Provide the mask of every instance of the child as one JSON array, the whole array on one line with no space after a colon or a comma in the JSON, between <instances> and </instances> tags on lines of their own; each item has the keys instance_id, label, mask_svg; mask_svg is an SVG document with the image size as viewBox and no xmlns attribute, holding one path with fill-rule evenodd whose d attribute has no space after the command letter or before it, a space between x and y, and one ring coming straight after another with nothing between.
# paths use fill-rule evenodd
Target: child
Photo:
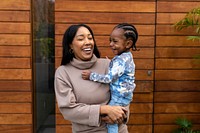
<instances>
[{"instance_id":1,"label":"child","mask_svg":"<svg viewBox=\"0 0 200 133\"><path fill-rule=\"evenodd\" d=\"M110 83L111 97L111 101L110 99L109 105L116 105L125 106L129 105L132 100L133 94L133 92L136 86L134 82L135 80L135 65L133 59L132 54L130 50L132 47L132 50L137 50L136 47L136 42L138 38L138 33L136 29L133 25L125 23L121 23L114 27L114 28L110 36L110 46L113 52L116 56L111 60L109 67L108 73L107 75L103 75L87 70L82 72L82 78L86 80L88 79L94 81L104 83ZM118 133L118 124L108 124L107 127L108 129L108 133Z\"/></svg>"}]
</instances>

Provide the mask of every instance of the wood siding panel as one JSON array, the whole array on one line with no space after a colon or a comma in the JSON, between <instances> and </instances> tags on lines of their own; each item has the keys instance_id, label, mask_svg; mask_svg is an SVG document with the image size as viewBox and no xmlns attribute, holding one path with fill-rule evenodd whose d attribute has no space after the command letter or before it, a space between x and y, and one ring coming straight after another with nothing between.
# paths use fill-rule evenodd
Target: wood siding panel
<instances>
[{"instance_id":1,"label":"wood siding panel","mask_svg":"<svg viewBox=\"0 0 200 133\"><path fill-rule=\"evenodd\" d=\"M0 9L1 10L30 10L30 6L31 2L30 0L1 0Z\"/></svg>"},{"instance_id":2,"label":"wood siding panel","mask_svg":"<svg viewBox=\"0 0 200 133\"><path fill-rule=\"evenodd\" d=\"M7 102L9 103L14 102L14 103L18 102L22 103L21 102L25 103L26 102L30 103L32 101L32 97L31 92L0 92L1 96L0 98L0 102L5 102L3 103Z\"/></svg>"},{"instance_id":3,"label":"wood siding panel","mask_svg":"<svg viewBox=\"0 0 200 133\"><path fill-rule=\"evenodd\" d=\"M31 76L32 74L30 69L0 69L0 80L14 80L12 79L17 80L31 80L32 77Z\"/></svg>"},{"instance_id":4,"label":"wood siding panel","mask_svg":"<svg viewBox=\"0 0 200 133\"><path fill-rule=\"evenodd\" d=\"M0 114L0 124L5 124L3 125L7 124L14 125L12 124L16 125L14 124L19 124L23 125L32 124L32 115L30 114Z\"/></svg>"},{"instance_id":5,"label":"wood siding panel","mask_svg":"<svg viewBox=\"0 0 200 133\"><path fill-rule=\"evenodd\" d=\"M15 91L13 92L20 91L31 91L31 82L29 80L25 81L19 80L20 81L13 80L9 81L11 80L7 81L3 80L4 81L0 81L0 91Z\"/></svg>"},{"instance_id":6,"label":"wood siding panel","mask_svg":"<svg viewBox=\"0 0 200 133\"><path fill-rule=\"evenodd\" d=\"M69 1L57 0L55 7L55 10L58 11L79 11L102 12L155 12L155 3L153 2L144 2L126 1L115 1L114 3L111 1L72 1L74 2ZM83 5L85 6L82 6ZM124 6L121 6L122 5Z\"/></svg>"},{"instance_id":7,"label":"wood siding panel","mask_svg":"<svg viewBox=\"0 0 200 133\"><path fill-rule=\"evenodd\" d=\"M137 47L141 50L136 52L132 52L135 61L136 67L136 82L137 86L135 90L134 95L133 101L131 104L131 119L128 124L129 132L134 132L147 133L146 131L151 133L152 129L152 121L153 103L152 105L153 97L153 90L154 68L154 63L155 31L155 16L156 18L155 9L156 5L155 0L141 1L105 1L101 0L97 1L85 1L81 0L77 1L63 0L55 1L55 18L56 26L55 24L56 44L55 55L56 69L60 64L62 53L62 38L63 34L68 27L72 24L81 23L85 23L91 27L94 33L97 45L103 58L107 57L111 58L115 57L110 49L109 44L109 36L112 30L115 25L122 22L126 22L131 23L135 25L140 35L137 43ZM57 127L59 127L55 130L59 133L65 132L71 129L71 125L69 121L64 120L60 113L56 118Z\"/></svg>"},{"instance_id":8,"label":"wood siding panel","mask_svg":"<svg viewBox=\"0 0 200 133\"><path fill-rule=\"evenodd\" d=\"M62 36L65 31L71 24L82 23L86 23L93 29L97 45L101 53L101 57L105 58L107 55L110 59L114 56L109 48L109 35L115 25L121 22L128 22L134 24L138 30L139 34L139 38L137 45L140 50L132 53L136 64L136 82L137 86L134 93L134 97L130 107L131 111L131 118L128 124L129 132L140 133L168 133L175 129L175 121L179 116L183 116L195 122L194 123L194 128L199 127L200 124L196 121L199 119L199 103L200 99L198 97L200 90L200 79L199 75L200 71L198 60L194 58L198 55L200 55L199 42L191 42L185 39L189 35L195 35L194 29L190 28L178 31L174 28L173 24L183 18L188 11L200 4L199 0L165 0L121 1L105 1L101 0L97 1L88 0L88 1L81 0L77 1L69 0L57 0L55 8L56 34L56 56L56 69L59 65L61 60L62 50ZM59 133L63 133L67 131L71 131L71 125L69 121L64 120L61 114L57 110L57 127L56 131ZM195 118L195 114L197 114L197 118ZM185 103L189 106L184 106ZM151 126L152 123L154 127Z\"/></svg>"},{"instance_id":9,"label":"wood siding panel","mask_svg":"<svg viewBox=\"0 0 200 133\"><path fill-rule=\"evenodd\" d=\"M0 113L32 113L32 110L31 105L32 107L31 103L0 103Z\"/></svg>"},{"instance_id":10,"label":"wood siding panel","mask_svg":"<svg viewBox=\"0 0 200 133\"><path fill-rule=\"evenodd\" d=\"M0 66L0 133L14 133L18 132L23 133L33 133L33 127L32 96L32 59L31 32L31 0L1 0L0 5Z\"/></svg>"},{"instance_id":11,"label":"wood siding panel","mask_svg":"<svg viewBox=\"0 0 200 133\"><path fill-rule=\"evenodd\" d=\"M31 133L32 131L32 125L0 125L0 132L3 133L15 133L16 131L20 133Z\"/></svg>"},{"instance_id":12,"label":"wood siding panel","mask_svg":"<svg viewBox=\"0 0 200 133\"><path fill-rule=\"evenodd\" d=\"M200 107L200 103L188 103L187 102L187 106L185 106L186 104L184 103L155 103L154 105L154 109L155 113L199 113Z\"/></svg>"},{"instance_id":13,"label":"wood siding panel","mask_svg":"<svg viewBox=\"0 0 200 133\"><path fill-rule=\"evenodd\" d=\"M175 70L156 70L155 74L155 78L158 80L200 80L200 70L177 70L179 71Z\"/></svg>"},{"instance_id":14,"label":"wood siding panel","mask_svg":"<svg viewBox=\"0 0 200 133\"><path fill-rule=\"evenodd\" d=\"M180 0L180 2L173 1L157 2L157 12L162 12L160 13L165 12L172 12L170 13L177 12L182 12L186 13L190 11L191 11L192 8L197 7L198 4L199 6L199 2L192 2L194 1L190 2L182 2L182 0Z\"/></svg>"},{"instance_id":15,"label":"wood siding panel","mask_svg":"<svg viewBox=\"0 0 200 133\"><path fill-rule=\"evenodd\" d=\"M20 33L30 33L31 31L30 23L12 23L0 22L0 33L5 33L3 34L8 33L14 34L13 33L15 34Z\"/></svg>"},{"instance_id":16,"label":"wood siding panel","mask_svg":"<svg viewBox=\"0 0 200 133\"><path fill-rule=\"evenodd\" d=\"M200 91L200 83L197 79L197 81L175 81L169 80L171 81L155 81L155 90L158 91L172 91L170 92L175 91L187 91L185 92L190 91Z\"/></svg>"},{"instance_id":17,"label":"wood siding panel","mask_svg":"<svg viewBox=\"0 0 200 133\"><path fill-rule=\"evenodd\" d=\"M13 69L18 68L31 68L31 62L30 58L0 58L0 69L3 68L15 68Z\"/></svg>"},{"instance_id":18,"label":"wood siding panel","mask_svg":"<svg viewBox=\"0 0 200 133\"><path fill-rule=\"evenodd\" d=\"M199 59L157 59L156 62L156 69L166 69L164 70L171 69L175 70L186 69L200 69L200 63Z\"/></svg>"},{"instance_id":19,"label":"wood siding panel","mask_svg":"<svg viewBox=\"0 0 200 133\"><path fill-rule=\"evenodd\" d=\"M29 46L19 46L21 47L17 46L0 46L0 57L30 57L31 55L31 47Z\"/></svg>"},{"instance_id":20,"label":"wood siding panel","mask_svg":"<svg viewBox=\"0 0 200 133\"><path fill-rule=\"evenodd\" d=\"M18 45L16 46L23 45L27 45L25 46L30 45L30 35L26 35L22 34L24 35L20 34L0 34L0 45L6 45L4 46L14 45Z\"/></svg>"},{"instance_id":21,"label":"wood siding panel","mask_svg":"<svg viewBox=\"0 0 200 133\"><path fill-rule=\"evenodd\" d=\"M160 47L168 46L171 47L181 47L196 46L200 46L199 42L197 41L195 41L187 40L187 36L157 36L156 40L157 42L157 46Z\"/></svg>"},{"instance_id":22,"label":"wood siding panel","mask_svg":"<svg viewBox=\"0 0 200 133\"><path fill-rule=\"evenodd\" d=\"M118 13L120 12L115 13L111 12L106 13L102 13L94 12L96 13L88 12L56 12L55 17L56 22L61 23L97 23L97 24L100 23L120 23L124 22L129 21L129 23L133 23L135 24L139 23L154 24L155 20L155 14L153 13L142 13L144 14L132 12L132 13L127 12L125 13ZM94 16L95 14L95 18Z\"/></svg>"},{"instance_id":23,"label":"wood siding panel","mask_svg":"<svg viewBox=\"0 0 200 133\"><path fill-rule=\"evenodd\" d=\"M200 53L200 43L197 41L191 41L187 40L187 36L196 35L195 28L186 28L180 31L175 29L174 24L179 21L185 17L186 13L199 6L200 4L200 0L189 1L191 0L157 0L157 14L156 37L155 60L155 80L154 103L154 133L168 133L172 131L178 127L175 124L175 122L178 117L182 117L192 121L193 125L199 127L200 124L196 121L199 117L200 110L199 105L200 101L199 97L200 93L200 81L200 63L199 65L200 60L197 58Z\"/></svg>"},{"instance_id":24,"label":"wood siding panel","mask_svg":"<svg viewBox=\"0 0 200 133\"><path fill-rule=\"evenodd\" d=\"M29 11L0 11L0 15L1 21L12 22L29 22L30 20L30 15Z\"/></svg>"}]
</instances>

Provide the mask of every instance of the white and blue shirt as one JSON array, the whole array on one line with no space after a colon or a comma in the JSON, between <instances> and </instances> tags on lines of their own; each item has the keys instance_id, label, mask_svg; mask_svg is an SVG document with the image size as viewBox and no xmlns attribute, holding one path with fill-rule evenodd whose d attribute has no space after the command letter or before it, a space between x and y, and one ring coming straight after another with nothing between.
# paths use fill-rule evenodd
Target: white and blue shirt
<instances>
[{"instance_id":1,"label":"white and blue shirt","mask_svg":"<svg viewBox=\"0 0 200 133\"><path fill-rule=\"evenodd\" d=\"M104 75L93 72L90 75L90 80L99 82L104 83L110 83L111 96L111 100L110 103L124 106L128 105L132 101L133 93L134 90L136 86L134 82L135 80L135 66L131 52L125 52L120 55L115 56L111 61L109 67L108 74Z\"/></svg>"}]
</instances>

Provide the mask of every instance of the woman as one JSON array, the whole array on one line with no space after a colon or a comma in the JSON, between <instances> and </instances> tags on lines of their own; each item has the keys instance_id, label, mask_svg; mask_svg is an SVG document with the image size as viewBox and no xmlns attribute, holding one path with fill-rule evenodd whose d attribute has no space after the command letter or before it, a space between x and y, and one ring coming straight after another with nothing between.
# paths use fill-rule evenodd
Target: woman
<instances>
[{"instance_id":1,"label":"woman","mask_svg":"<svg viewBox=\"0 0 200 133\"><path fill-rule=\"evenodd\" d=\"M127 127L124 123L124 121L127 117L126 114L128 114L126 108L119 106L113 106L107 105L110 99L109 85L90 81L82 79L81 74L82 70L88 69L102 74L106 74L108 69L109 61L108 59L99 59L100 55L96 45L93 33L89 26L83 24L79 24L70 26L66 31L63 38L63 55L62 59L61 66L57 68L55 75L55 90L58 106L60 111L65 119L72 122L72 127L73 133L107 133L106 123L114 124L115 123L119 124L119 133L127 133Z\"/></svg>"}]
</instances>

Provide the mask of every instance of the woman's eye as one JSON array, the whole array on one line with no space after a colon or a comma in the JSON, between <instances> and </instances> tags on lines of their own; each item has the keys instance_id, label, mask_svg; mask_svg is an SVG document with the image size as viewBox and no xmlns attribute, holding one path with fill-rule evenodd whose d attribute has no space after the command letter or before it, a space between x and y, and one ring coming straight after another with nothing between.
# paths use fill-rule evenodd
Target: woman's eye
<instances>
[{"instance_id":1,"label":"woman's eye","mask_svg":"<svg viewBox=\"0 0 200 133\"><path fill-rule=\"evenodd\" d=\"M87 38L90 40L93 40L93 38L91 37Z\"/></svg>"},{"instance_id":2,"label":"woman's eye","mask_svg":"<svg viewBox=\"0 0 200 133\"><path fill-rule=\"evenodd\" d=\"M83 38L79 38L76 40L81 41L83 40Z\"/></svg>"}]
</instances>

